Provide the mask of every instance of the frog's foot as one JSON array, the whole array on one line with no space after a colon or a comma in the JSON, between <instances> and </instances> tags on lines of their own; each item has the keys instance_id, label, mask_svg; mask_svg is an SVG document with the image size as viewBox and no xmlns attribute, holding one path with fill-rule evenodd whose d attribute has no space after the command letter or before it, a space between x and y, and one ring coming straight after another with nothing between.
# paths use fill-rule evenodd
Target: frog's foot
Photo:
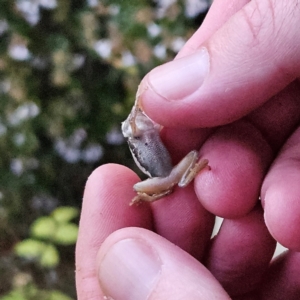
<instances>
[{"instance_id":1,"label":"frog's foot","mask_svg":"<svg viewBox=\"0 0 300 300\"><path fill-rule=\"evenodd\" d=\"M181 179L178 184L179 187L186 187L195 177L199 172L206 168L210 168L208 164L208 160L207 159L203 159L198 162L196 162L198 158L198 157L195 156L194 160L191 163L190 167Z\"/></svg>"},{"instance_id":2,"label":"frog's foot","mask_svg":"<svg viewBox=\"0 0 300 300\"><path fill-rule=\"evenodd\" d=\"M154 194L150 195L146 193L141 192L137 192L137 196L135 196L132 200L129 205L131 206L135 204L139 204L142 202L153 202L162 198L172 193L172 189L168 190L167 190L158 194Z\"/></svg>"}]
</instances>

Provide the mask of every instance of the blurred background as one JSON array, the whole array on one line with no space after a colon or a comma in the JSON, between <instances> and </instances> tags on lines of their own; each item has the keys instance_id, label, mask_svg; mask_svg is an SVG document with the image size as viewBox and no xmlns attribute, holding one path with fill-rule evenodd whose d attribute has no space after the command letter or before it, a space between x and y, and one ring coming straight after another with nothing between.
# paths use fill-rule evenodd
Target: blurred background
<instances>
[{"instance_id":1,"label":"blurred background","mask_svg":"<svg viewBox=\"0 0 300 300\"><path fill-rule=\"evenodd\" d=\"M94 168L102 164L112 162L125 165L136 170L127 146L120 132L120 124L127 116L133 104L137 87L142 77L154 67L172 59L202 22L210 4L208 0L25 0L0 0L0 152L0 300L47 299L63 300L76 299L74 279L74 249L78 227L78 218L85 181Z\"/></svg>"}]
</instances>

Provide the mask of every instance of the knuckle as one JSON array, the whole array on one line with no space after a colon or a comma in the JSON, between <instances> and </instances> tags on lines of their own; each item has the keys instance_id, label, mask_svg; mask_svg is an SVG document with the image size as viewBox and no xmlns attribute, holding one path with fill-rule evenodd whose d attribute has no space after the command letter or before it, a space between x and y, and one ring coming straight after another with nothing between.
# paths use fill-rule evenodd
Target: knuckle
<instances>
[{"instance_id":1,"label":"knuckle","mask_svg":"<svg viewBox=\"0 0 300 300\"><path fill-rule=\"evenodd\" d=\"M249 42L250 46L254 47L262 43L269 36L275 35L276 29L275 1L271 0L267 0L261 1L257 0L251 2L251 5L245 6L242 12L244 19L244 24L246 28L246 32L248 32L250 37Z\"/></svg>"},{"instance_id":2,"label":"knuckle","mask_svg":"<svg viewBox=\"0 0 300 300\"><path fill-rule=\"evenodd\" d=\"M279 0L253 0L241 10L242 15L243 37L242 37L245 46L250 48L260 56L267 56L264 58L269 59L270 55L277 60L277 56L283 54L292 58L294 57L298 57L298 46L300 42L300 34L298 29L300 14L300 0L287 1L287 2ZM268 51L266 50L262 52L261 49L268 49Z\"/></svg>"}]
</instances>

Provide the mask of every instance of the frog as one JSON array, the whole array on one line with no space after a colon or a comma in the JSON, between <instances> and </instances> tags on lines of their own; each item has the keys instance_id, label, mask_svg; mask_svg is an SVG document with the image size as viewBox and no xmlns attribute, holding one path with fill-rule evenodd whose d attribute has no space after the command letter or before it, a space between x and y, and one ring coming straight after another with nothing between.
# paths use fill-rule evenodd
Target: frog
<instances>
[{"instance_id":1,"label":"frog","mask_svg":"<svg viewBox=\"0 0 300 300\"><path fill-rule=\"evenodd\" d=\"M152 202L160 199L172 193L175 186L177 185L182 188L187 186L195 177L198 173L206 168L210 168L207 159L201 159L199 162L199 153L195 150L190 151L179 163L173 166L170 154L163 142L160 136L160 132L163 127L148 117L141 107L140 102L140 96L137 92L137 97L130 113L125 121L121 124L122 133L127 142L135 163L141 171L150 178L134 184L133 189L137 194L130 203L130 205L137 204L145 201Z\"/></svg>"}]
</instances>

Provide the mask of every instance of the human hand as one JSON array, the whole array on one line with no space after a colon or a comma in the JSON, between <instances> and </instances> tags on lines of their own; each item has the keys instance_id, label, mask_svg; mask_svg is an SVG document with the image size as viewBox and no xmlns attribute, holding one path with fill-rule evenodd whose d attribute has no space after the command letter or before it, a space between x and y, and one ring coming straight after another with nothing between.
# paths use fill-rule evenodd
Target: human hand
<instances>
[{"instance_id":1,"label":"human hand","mask_svg":"<svg viewBox=\"0 0 300 300\"><path fill-rule=\"evenodd\" d=\"M160 201L153 204L153 210L149 205L129 206L129 202L136 195L131 186L138 180L138 176L126 167L111 164L102 166L95 170L88 179L84 195L79 234L76 251L76 279L78 299L101 299L105 296L109 296L116 300L157 299L229 299L225 292L217 281L198 261L188 254L162 237L167 236L175 238L178 245L198 257L203 256L203 251L208 242L213 224L213 216L206 211L196 199L192 187L188 187L184 190L180 190ZM161 210L165 210L161 205L168 205L168 213L164 215ZM183 203L183 191L187 196Z\"/></svg>"},{"instance_id":2,"label":"human hand","mask_svg":"<svg viewBox=\"0 0 300 300\"><path fill-rule=\"evenodd\" d=\"M260 195L264 209L264 217L269 230L276 240L292 250L300 251L300 206L299 163L300 131L299 127L300 115L300 84L298 78L300 74L300 36L297 25L300 15L298 1L259 1L237 0L231 1L215 0L202 26L188 42L174 61L156 68L145 77L140 87L142 107L150 118L166 127L164 136L169 149L174 149L181 142L183 149L179 155L188 150L185 146L197 149L201 147L201 155L209 160L213 172L199 175L195 182L196 194L206 209L215 214L227 218L239 217L250 211Z\"/></svg>"},{"instance_id":3,"label":"human hand","mask_svg":"<svg viewBox=\"0 0 300 300\"><path fill-rule=\"evenodd\" d=\"M165 126L163 137L176 160L192 149L201 148L200 154L210 160L211 171L202 174L195 179L195 194L191 186L180 190L150 206L128 207L128 203L133 197L132 185L137 181L137 176L124 167L112 165L102 166L90 177L86 187L77 248L77 279L78 299L101 299L105 294L117 299L145 299L151 294L147 299L229 299L219 284L199 262L200 259L231 295L239 295L254 291L247 299L257 299L258 294L265 299L299 299L299 285L299 254L290 251L268 268L275 244L265 227L262 210L256 205L259 194L262 198L266 223L273 236L287 247L296 250L300 250L299 227L299 174L296 167L300 130L292 133L299 123L299 85L296 78L300 69L296 49L299 42L295 31L299 17L298 8L292 11L292 1L283 4L278 1L230 1L215 0L204 24L179 54L178 58L185 56L193 57L190 63L184 61L184 66L197 64L201 46L207 47L210 57L209 76L201 64L193 75L194 82L203 77L203 85L190 96L186 96L186 87L193 87L177 76L184 72L178 60L156 69L143 80L142 89L146 89L142 96L143 108L152 119ZM213 225L213 213L226 218L218 235L210 245L209 240ZM269 166L281 148L282 150L268 172ZM176 247L160 236L165 237L180 247ZM160 80L172 78L158 86ZM124 228L129 226L142 227L148 229L134 228ZM288 10L294 13L287 19ZM178 101L169 101L179 96ZM96 267L96 257L100 247ZM165 92L162 86L169 87ZM187 252L198 259L193 259ZM199 75L198 70L205 73Z\"/></svg>"},{"instance_id":4,"label":"human hand","mask_svg":"<svg viewBox=\"0 0 300 300\"><path fill-rule=\"evenodd\" d=\"M299 254L291 252L283 255L269 267L268 265L274 251L275 243L268 232L263 220L261 207L257 207L247 215L233 220L225 219L219 233L210 245L209 241L213 225L213 215L207 212L197 199L191 185L184 189L177 189L174 193L151 205L129 206L129 202L134 195L132 185L138 180L137 175L125 167L113 164L101 166L89 177L85 190L76 253L76 279L78 300L89 299L105 299L104 296L111 297L116 300L155 299L230 299L212 274L217 278L231 295L249 295L233 298L238 299L270 299L294 299L299 285L299 277L296 272L299 268ZM208 270L199 262L203 262ZM167 240L172 241L176 246Z\"/></svg>"}]
</instances>

